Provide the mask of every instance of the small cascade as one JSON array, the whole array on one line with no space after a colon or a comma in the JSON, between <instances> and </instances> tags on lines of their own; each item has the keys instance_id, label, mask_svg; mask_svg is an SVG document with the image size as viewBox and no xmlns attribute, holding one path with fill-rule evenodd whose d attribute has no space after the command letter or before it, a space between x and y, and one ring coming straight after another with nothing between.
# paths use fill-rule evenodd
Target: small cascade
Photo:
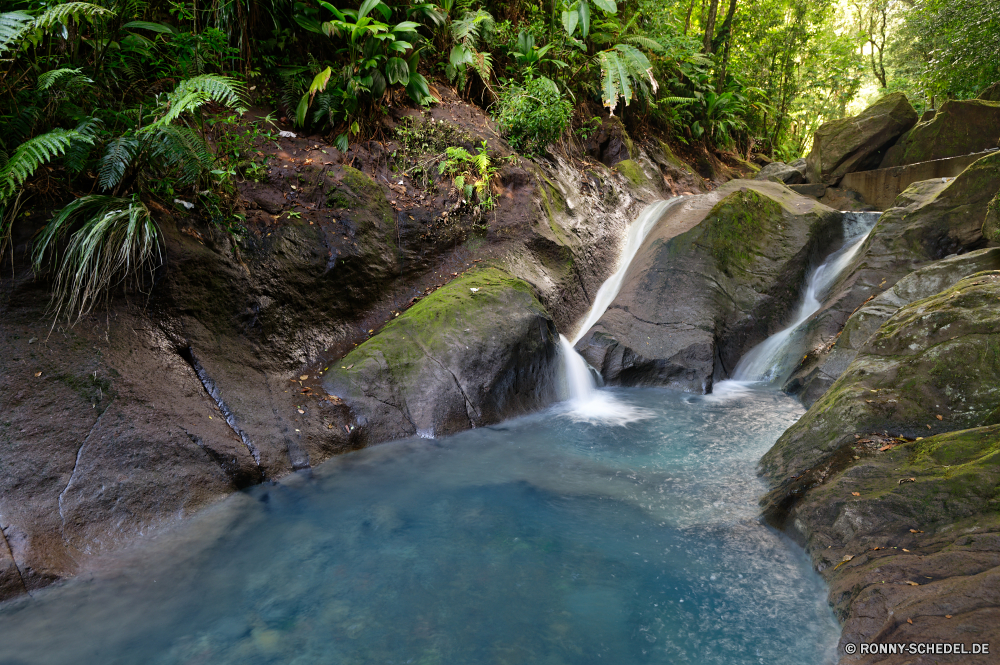
<instances>
[{"instance_id":1,"label":"small cascade","mask_svg":"<svg viewBox=\"0 0 1000 665\"><path fill-rule=\"evenodd\" d=\"M792 324L756 346L742 357L733 372L732 380L739 382L770 382L784 379L789 359L799 357L791 352L791 347L799 337L798 329L820 309L824 299L843 271L851 265L868 235L880 216L881 212L845 212L843 220L845 241L843 246L831 255L807 277L802 301L799 306Z\"/></svg>"},{"instance_id":2,"label":"small cascade","mask_svg":"<svg viewBox=\"0 0 1000 665\"><path fill-rule=\"evenodd\" d=\"M603 315L619 293L626 273L632 261L648 235L659 220L668 209L683 200L683 196L655 202L646 207L629 227L626 240L618 260L616 271L600 286L590 310L579 326L570 345L575 345Z\"/></svg>"},{"instance_id":3,"label":"small cascade","mask_svg":"<svg viewBox=\"0 0 1000 665\"><path fill-rule=\"evenodd\" d=\"M607 392L597 390L600 376L575 349L574 345L603 315L618 294L629 266L649 233L667 210L684 197L676 197L671 199L658 201L646 207L629 227L627 238L619 258L616 272L604 282L596 294L593 305L585 316L572 342L560 334L560 350L562 357L563 394L567 400L567 415L578 421L622 425L648 416L646 411L623 403Z\"/></svg>"}]
</instances>

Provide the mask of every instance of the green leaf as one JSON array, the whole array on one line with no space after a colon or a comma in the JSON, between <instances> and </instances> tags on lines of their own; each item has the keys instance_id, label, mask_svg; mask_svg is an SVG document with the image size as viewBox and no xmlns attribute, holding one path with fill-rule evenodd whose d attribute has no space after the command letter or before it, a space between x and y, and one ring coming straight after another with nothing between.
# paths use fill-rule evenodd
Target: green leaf
<instances>
[{"instance_id":1,"label":"green leaf","mask_svg":"<svg viewBox=\"0 0 1000 665\"><path fill-rule=\"evenodd\" d=\"M460 44L454 46L451 51L449 60L452 65L457 67L464 64L468 64L472 63L472 53L464 46Z\"/></svg>"},{"instance_id":2,"label":"green leaf","mask_svg":"<svg viewBox=\"0 0 1000 665\"><path fill-rule=\"evenodd\" d=\"M348 141L348 137L346 133L341 133L335 138L334 143L335 147L341 152L347 152L349 145Z\"/></svg>"},{"instance_id":3,"label":"green leaf","mask_svg":"<svg viewBox=\"0 0 1000 665\"><path fill-rule=\"evenodd\" d=\"M617 6L615 0L594 0L594 1L598 8L605 12L609 14L617 14Z\"/></svg>"},{"instance_id":4,"label":"green leaf","mask_svg":"<svg viewBox=\"0 0 1000 665\"><path fill-rule=\"evenodd\" d=\"M387 79L390 85L397 84L406 84L409 82L410 72L408 64L402 58L394 57L387 60L385 67L385 71Z\"/></svg>"},{"instance_id":5,"label":"green leaf","mask_svg":"<svg viewBox=\"0 0 1000 665\"><path fill-rule=\"evenodd\" d=\"M430 92L428 83L424 76L413 70L411 73L409 82L406 88L409 97L418 103L423 104L429 103L435 101Z\"/></svg>"},{"instance_id":6,"label":"green leaf","mask_svg":"<svg viewBox=\"0 0 1000 665\"><path fill-rule=\"evenodd\" d=\"M412 21L404 21L399 23L392 27L392 32L414 32L421 25Z\"/></svg>"},{"instance_id":7,"label":"green leaf","mask_svg":"<svg viewBox=\"0 0 1000 665\"><path fill-rule=\"evenodd\" d=\"M578 12L582 38L586 39L589 33L590 25L590 9L588 0L581 0L577 12Z\"/></svg>"},{"instance_id":8,"label":"green leaf","mask_svg":"<svg viewBox=\"0 0 1000 665\"><path fill-rule=\"evenodd\" d=\"M358 21L367 16L368 13L378 5L380 4L382 0L365 0L361 6L358 11Z\"/></svg>"},{"instance_id":9,"label":"green leaf","mask_svg":"<svg viewBox=\"0 0 1000 665\"><path fill-rule=\"evenodd\" d=\"M144 21L130 21L121 27L125 29L141 29L163 34L176 34L175 29L170 26L159 23Z\"/></svg>"},{"instance_id":10,"label":"green leaf","mask_svg":"<svg viewBox=\"0 0 1000 665\"><path fill-rule=\"evenodd\" d=\"M310 85L308 92L310 99L318 92L324 91L332 75L332 67L327 67L315 76Z\"/></svg>"},{"instance_id":11,"label":"green leaf","mask_svg":"<svg viewBox=\"0 0 1000 665\"><path fill-rule=\"evenodd\" d=\"M578 23L579 15L576 11L562 11L562 23L567 35L572 36Z\"/></svg>"},{"instance_id":12,"label":"green leaf","mask_svg":"<svg viewBox=\"0 0 1000 665\"><path fill-rule=\"evenodd\" d=\"M297 107L296 114L296 126L304 127L306 122L306 115L308 110L310 94L306 92L302 97Z\"/></svg>"}]
</instances>

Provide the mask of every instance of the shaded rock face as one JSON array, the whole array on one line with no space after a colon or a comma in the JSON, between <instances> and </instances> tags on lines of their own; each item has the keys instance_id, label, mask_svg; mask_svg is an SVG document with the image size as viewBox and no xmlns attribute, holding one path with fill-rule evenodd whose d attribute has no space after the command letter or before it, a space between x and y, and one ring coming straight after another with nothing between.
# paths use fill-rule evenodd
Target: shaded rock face
<instances>
[{"instance_id":1,"label":"shaded rock face","mask_svg":"<svg viewBox=\"0 0 1000 665\"><path fill-rule=\"evenodd\" d=\"M835 464L820 485L810 489L796 506L788 526L806 546L815 567L829 584L829 600L843 625L840 652L845 644L875 641L882 643L936 642L995 643L1000 637L1000 524L996 510L996 494L1000 486L1000 427L995 425L930 436L914 443L863 434L851 447L846 468ZM986 657L963 656L961 662L986 663L994 661L994 654ZM857 663L887 662L883 657L861 656ZM888 662L923 662L909 656Z\"/></svg>"},{"instance_id":2,"label":"shaded rock face","mask_svg":"<svg viewBox=\"0 0 1000 665\"><path fill-rule=\"evenodd\" d=\"M1000 102L1000 82L996 82L986 88L978 95L978 99L995 102Z\"/></svg>"},{"instance_id":3,"label":"shaded rock face","mask_svg":"<svg viewBox=\"0 0 1000 665\"><path fill-rule=\"evenodd\" d=\"M786 164L782 162L774 162L765 166L754 176L753 180L775 181L787 184L799 184L805 182L804 169L800 169L790 164Z\"/></svg>"},{"instance_id":4,"label":"shaded rock face","mask_svg":"<svg viewBox=\"0 0 1000 665\"><path fill-rule=\"evenodd\" d=\"M766 518L804 543L815 565L830 585L830 599L844 624L842 643L870 641L877 634L879 642L933 639L985 642L1000 634L1000 577L1000 523L995 502L1000 485L1000 388L1000 311L994 306L1000 293L1000 271L979 272L932 296L910 303L891 316L865 344L844 374L775 445L761 460L761 471L775 488L761 500Z\"/></svg>"},{"instance_id":5,"label":"shaded rock face","mask_svg":"<svg viewBox=\"0 0 1000 665\"><path fill-rule=\"evenodd\" d=\"M786 494L788 480L826 462L844 446L853 444L855 432L875 432L911 438L1000 422L1000 310L995 305L1000 294L1000 271L985 271L965 278L949 289L901 308L868 340L845 372L811 409L781 437L761 461L761 471L771 482L783 484L767 498L767 509L773 512Z\"/></svg>"},{"instance_id":6,"label":"shaded rock face","mask_svg":"<svg viewBox=\"0 0 1000 665\"><path fill-rule=\"evenodd\" d=\"M832 289L822 308L808 323L808 354L784 386L785 391L801 395L806 404L811 404L825 391L843 368L834 361L829 365L823 366L841 331L854 311L868 300L893 287L901 278L933 261L983 248L988 243L982 232L988 205L1000 189L1000 154L993 154L980 159L952 181L946 183L936 180L914 183L898 197L894 205L881 216L852 265Z\"/></svg>"},{"instance_id":7,"label":"shaded rock face","mask_svg":"<svg viewBox=\"0 0 1000 665\"><path fill-rule=\"evenodd\" d=\"M915 125L918 118L916 112L902 93L894 93L884 97L857 116L825 123L815 133L813 149L807 157L807 178L810 183L836 185L845 173L877 168L882 159L884 149L905 132Z\"/></svg>"},{"instance_id":8,"label":"shaded rock face","mask_svg":"<svg viewBox=\"0 0 1000 665\"><path fill-rule=\"evenodd\" d=\"M847 368L874 333L894 314L902 307L912 302L932 295L952 286L963 278L975 273L987 270L1000 270L1000 248L979 250L934 262L903 277L891 288L879 294L859 307L836 336L831 350L806 373L801 374L786 388L797 393L806 405L812 405Z\"/></svg>"},{"instance_id":9,"label":"shaded rock face","mask_svg":"<svg viewBox=\"0 0 1000 665\"><path fill-rule=\"evenodd\" d=\"M364 444L413 435L438 436L493 423L540 408L556 399L554 375L558 351L558 332L529 285L498 269L486 269L465 275L433 293L390 323L379 335L356 348L327 373L323 385L325 390L357 414L356 435Z\"/></svg>"},{"instance_id":10,"label":"shaded rock face","mask_svg":"<svg viewBox=\"0 0 1000 665\"><path fill-rule=\"evenodd\" d=\"M575 347L610 383L624 385L661 385L697 393L710 392L714 380L727 376L743 352L776 330L796 303L808 263L842 236L841 215L774 182L734 181L703 197L694 197L669 211L652 231L625 276L620 294L602 318L582 337Z\"/></svg>"},{"instance_id":11,"label":"shaded rock face","mask_svg":"<svg viewBox=\"0 0 1000 665\"><path fill-rule=\"evenodd\" d=\"M997 147L1000 140L1000 102L978 100L950 100L944 103L929 121L918 124L901 137L899 141L887 151L878 168L887 168L980 152Z\"/></svg>"}]
</instances>

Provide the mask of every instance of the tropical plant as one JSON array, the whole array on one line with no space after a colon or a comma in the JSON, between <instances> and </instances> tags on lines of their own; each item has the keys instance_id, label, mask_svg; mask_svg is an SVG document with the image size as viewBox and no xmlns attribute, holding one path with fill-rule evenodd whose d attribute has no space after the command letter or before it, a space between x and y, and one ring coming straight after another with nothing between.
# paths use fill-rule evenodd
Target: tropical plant
<instances>
[{"instance_id":1,"label":"tropical plant","mask_svg":"<svg viewBox=\"0 0 1000 665\"><path fill-rule=\"evenodd\" d=\"M454 177L453 184L465 203L471 201L474 197L481 209L492 209L495 205L495 200L491 191L492 180L496 177L497 169L493 164L485 140L474 155L463 147L448 147L446 150L447 158L439 164L439 174L450 174Z\"/></svg>"},{"instance_id":2,"label":"tropical plant","mask_svg":"<svg viewBox=\"0 0 1000 665\"><path fill-rule=\"evenodd\" d=\"M569 126L572 115L572 105L560 92L558 86L550 79L540 76L528 80L524 85L510 84L503 89L499 99L495 116L503 134L514 149L530 155L542 152L548 144L557 140Z\"/></svg>"},{"instance_id":3,"label":"tropical plant","mask_svg":"<svg viewBox=\"0 0 1000 665\"><path fill-rule=\"evenodd\" d=\"M137 193L125 198L101 195L89 195L77 199L55 214L45 227L33 247L32 260L36 273L54 273L50 308L55 320L64 315L71 324L87 313L114 288L124 283L141 288L144 276L162 262L159 230ZM68 241L64 249L60 249L64 241Z\"/></svg>"},{"instance_id":4,"label":"tropical plant","mask_svg":"<svg viewBox=\"0 0 1000 665\"><path fill-rule=\"evenodd\" d=\"M417 70L420 49L414 45L423 39L416 30L421 25L413 21L389 23L391 8L380 0L365 0L359 9L338 9L324 0L318 3L334 17L324 22L307 15L297 14L296 19L303 28L345 43L341 50L347 57L347 63L336 73L331 65L316 74L297 105L296 122L300 127L307 124L309 110L316 97L320 98L311 120L316 124L332 124L351 120L365 104L377 101L393 86L404 86L410 98L419 103L425 103L431 99L427 81ZM336 142L344 150L347 145L347 133L342 131ZM357 133L357 120L351 128ZM377 12L384 20L379 20L373 12Z\"/></svg>"}]
</instances>

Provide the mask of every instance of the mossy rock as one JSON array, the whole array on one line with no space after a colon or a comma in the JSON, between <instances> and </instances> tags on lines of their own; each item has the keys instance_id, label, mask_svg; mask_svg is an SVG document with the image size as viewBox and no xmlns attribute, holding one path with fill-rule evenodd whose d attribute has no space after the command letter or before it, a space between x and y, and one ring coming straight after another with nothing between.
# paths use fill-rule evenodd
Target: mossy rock
<instances>
[{"instance_id":1,"label":"mossy rock","mask_svg":"<svg viewBox=\"0 0 1000 665\"><path fill-rule=\"evenodd\" d=\"M725 376L745 350L780 328L797 302L810 258L841 236L841 214L774 182L739 180L727 183L711 194L687 198L669 210L653 230L631 264L618 297L597 324L581 338L577 348L609 383L628 385L658 385L699 393L710 392L714 381Z\"/></svg>"},{"instance_id":2,"label":"mossy rock","mask_svg":"<svg viewBox=\"0 0 1000 665\"><path fill-rule=\"evenodd\" d=\"M649 180L640 165L632 159L622 161L615 165L615 169L624 176L637 188L641 188L649 184Z\"/></svg>"},{"instance_id":3,"label":"mossy rock","mask_svg":"<svg viewBox=\"0 0 1000 665\"><path fill-rule=\"evenodd\" d=\"M845 372L796 424L787 430L761 461L761 468L770 482L778 484L818 466L852 441L855 432L886 432L894 436L916 437L1000 423L1000 308L995 307L1000 295L1000 271L986 271L966 277L950 288L928 298L915 301L887 320L863 347Z\"/></svg>"},{"instance_id":4,"label":"mossy rock","mask_svg":"<svg viewBox=\"0 0 1000 665\"><path fill-rule=\"evenodd\" d=\"M541 407L555 399L554 368L556 364L558 337L554 324L528 284L497 268L483 268L463 275L424 298L342 359L325 377L324 388L348 403L362 427L364 441L378 441L416 434L441 435L491 423Z\"/></svg>"},{"instance_id":5,"label":"mossy rock","mask_svg":"<svg viewBox=\"0 0 1000 665\"><path fill-rule=\"evenodd\" d=\"M976 99L972 100L947 100L929 121L919 123L900 138L899 142L887 152L879 167L886 168L970 154L997 147L1000 136L1000 102Z\"/></svg>"}]
</instances>

